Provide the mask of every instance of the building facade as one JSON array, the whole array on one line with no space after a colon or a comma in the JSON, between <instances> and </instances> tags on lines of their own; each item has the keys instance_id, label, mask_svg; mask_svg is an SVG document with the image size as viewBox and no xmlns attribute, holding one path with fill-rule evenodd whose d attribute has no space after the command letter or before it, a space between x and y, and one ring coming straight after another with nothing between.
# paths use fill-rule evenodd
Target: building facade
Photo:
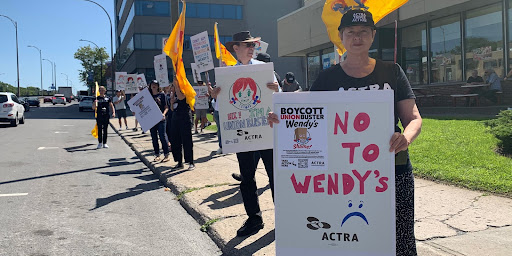
<instances>
[{"instance_id":1,"label":"building facade","mask_svg":"<svg viewBox=\"0 0 512 256\"><path fill-rule=\"evenodd\" d=\"M286 14L303 6L303 0L276 1L268 0L257 1L241 0L187 0L185 36L183 59L189 81L193 81L190 65L194 60L189 37L204 31L208 31L213 56L216 60L213 40L213 32L215 21L218 25L220 42L224 43L231 40L233 34L248 29L254 37L259 36L270 45L267 52L271 55L271 59L274 63L276 72L283 78L286 72L294 72L300 84L305 84L305 77L299 76L306 67L305 57L278 58L277 41L278 36L277 29L277 19ZM114 0L115 4L116 24L116 70L131 73L144 73L148 81L155 78L153 66L153 57L162 53L162 40L168 37L172 30L175 21L182 6L177 0L153 0L149 1L133 0ZM172 74L172 66L168 57L169 74ZM210 74L210 79L214 79L213 70ZM215 67L219 64L215 60Z\"/></svg>"},{"instance_id":2,"label":"building facade","mask_svg":"<svg viewBox=\"0 0 512 256\"><path fill-rule=\"evenodd\" d=\"M370 51L371 57L393 61L395 54L395 20L397 20L398 28L397 61L403 68L413 86L426 86L439 87L464 83L475 69L482 78L486 69L492 69L502 78L511 70L512 47L510 40L512 25L512 0L491 0L487 1L471 0L409 0L406 4L377 23L377 35ZM279 56L303 56L307 58L307 67L303 72L307 74L308 85L311 85L320 71L334 64L334 47L328 37L325 26L321 19L322 9L326 0L305 0L305 6L278 19L279 43Z\"/></svg>"}]
</instances>

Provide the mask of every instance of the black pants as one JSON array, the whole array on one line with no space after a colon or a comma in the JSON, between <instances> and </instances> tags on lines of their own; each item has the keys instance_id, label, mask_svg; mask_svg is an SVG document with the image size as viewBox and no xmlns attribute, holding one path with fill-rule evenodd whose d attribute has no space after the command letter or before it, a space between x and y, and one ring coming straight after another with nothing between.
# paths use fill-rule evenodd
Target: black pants
<instances>
[{"instance_id":1,"label":"black pants","mask_svg":"<svg viewBox=\"0 0 512 256\"><path fill-rule=\"evenodd\" d=\"M172 135L172 118L173 112L169 110L166 117L166 132L167 138L170 143L172 143L172 139L171 141Z\"/></svg>"},{"instance_id":2,"label":"black pants","mask_svg":"<svg viewBox=\"0 0 512 256\"><path fill-rule=\"evenodd\" d=\"M273 161L273 149L268 149L266 150L253 151L236 153L242 178L242 182L240 184L240 188L246 213L250 217L257 216L261 216L261 211L259 205L255 175L256 170L255 153L258 151L264 164L269 180L272 196L274 199Z\"/></svg>"},{"instance_id":3,"label":"black pants","mask_svg":"<svg viewBox=\"0 0 512 256\"><path fill-rule=\"evenodd\" d=\"M96 119L98 128L98 142L101 143L105 144L107 143L107 139L108 131L107 131L109 123L109 116L102 116L98 115Z\"/></svg>"},{"instance_id":4,"label":"black pants","mask_svg":"<svg viewBox=\"0 0 512 256\"><path fill-rule=\"evenodd\" d=\"M185 162L189 163L193 163L193 152L192 133L191 131L192 125L189 113L183 112L177 112L173 114L171 124L171 145L174 161L181 163L183 160L183 156L184 154L184 158ZM182 151L183 149L183 155Z\"/></svg>"}]
</instances>

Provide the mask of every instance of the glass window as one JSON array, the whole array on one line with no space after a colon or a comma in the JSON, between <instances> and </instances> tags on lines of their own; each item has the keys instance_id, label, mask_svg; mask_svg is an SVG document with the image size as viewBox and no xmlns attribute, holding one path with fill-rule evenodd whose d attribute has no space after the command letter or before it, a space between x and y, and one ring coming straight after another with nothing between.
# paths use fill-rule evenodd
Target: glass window
<instances>
[{"instance_id":1,"label":"glass window","mask_svg":"<svg viewBox=\"0 0 512 256\"><path fill-rule=\"evenodd\" d=\"M427 55L426 24L424 23L404 28L402 31L402 39L401 44L402 60L401 64L409 80L412 85L423 84L427 84L427 77L428 73L427 66Z\"/></svg>"},{"instance_id":2,"label":"glass window","mask_svg":"<svg viewBox=\"0 0 512 256\"><path fill-rule=\"evenodd\" d=\"M135 4L135 14L138 16L170 16L170 9L169 2L149 1L136 1Z\"/></svg>"},{"instance_id":3,"label":"glass window","mask_svg":"<svg viewBox=\"0 0 512 256\"><path fill-rule=\"evenodd\" d=\"M316 53L312 53L308 54L307 60L308 60L307 66L308 76L308 89L312 86L314 82L317 78L321 70L320 59L319 53L315 52Z\"/></svg>"},{"instance_id":4,"label":"glass window","mask_svg":"<svg viewBox=\"0 0 512 256\"><path fill-rule=\"evenodd\" d=\"M146 68L144 73L146 78L146 81L151 81L156 79L155 73L153 68Z\"/></svg>"},{"instance_id":5,"label":"glass window","mask_svg":"<svg viewBox=\"0 0 512 256\"><path fill-rule=\"evenodd\" d=\"M163 45L162 46L163 40L164 38L168 38L170 36L168 35L156 35L156 49L163 49L162 47Z\"/></svg>"},{"instance_id":6,"label":"glass window","mask_svg":"<svg viewBox=\"0 0 512 256\"><path fill-rule=\"evenodd\" d=\"M210 6L210 17L213 18L223 18L223 10L222 5L218 5L214 4Z\"/></svg>"},{"instance_id":7,"label":"glass window","mask_svg":"<svg viewBox=\"0 0 512 256\"><path fill-rule=\"evenodd\" d=\"M154 34L141 34L140 37L141 49L156 49L156 45L155 36Z\"/></svg>"},{"instance_id":8,"label":"glass window","mask_svg":"<svg viewBox=\"0 0 512 256\"><path fill-rule=\"evenodd\" d=\"M192 50L191 45L190 39L190 35L185 35L184 38L183 49L186 50Z\"/></svg>"},{"instance_id":9,"label":"glass window","mask_svg":"<svg viewBox=\"0 0 512 256\"><path fill-rule=\"evenodd\" d=\"M134 9L134 5L133 3L127 18L123 26L122 33L121 31L120 38L120 43L121 45L123 41L130 26L135 15Z\"/></svg>"},{"instance_id":10,"label":"glass window","mask_svg":"<svg viewBox=\"0 0 512 256\"><path fill-rule=\"evenodd\" d=\"M187 5L186 16L188 18L193 18L197 17L197 7L196 9L197 4L193 3L191 3ZM183 5L181 1L179 4L180 13L181 13Z\"/></svg>"},{"instance_id":11,"label":"glass window","mask_svg":"<svg viewBox=\"0 0 512 256\"><path fill-rule=\"evenodd\" d=\"M116 60L116 65L118 70L122 69L122 68L132 53L135 48L134 47L134 37L138 35L135 35L135 36L131 38L130 42L128 43L126 48L120 55L117 61Z\"/></svg>"},{"instance_id":12,"label":"glass window","mask_svg":"<svg viewBox=\"0 0 512 256\"><path fill-rule=\"evenodd\" d=\"M431 36L431 82L436 83L462 81L461 49L461 40L460 17L459 15L454 15L448 17L432 21L430 30Z\"/></svg>"},{"instance_id":13,"label":"glass window","mask_svg":"<svg viewBox=\"0 0 512 256\"><path fill-rule=\"evenodd\" d=\"M323 69L327 69L335 65L335 54L332 48L324 50L323 49L322 60L322 67Z\"/></svg>"},{"instance_id":14,"label":"glass window","mask_svg":"<svg viewBox=\"0 0 512 256\"><path fill-rule=\"evenodd\" d=\"M236 19L237 16L236 11L236 6L234 5L224 5L224 18L227 19Z\"/></svg>"},{"instance_id":15,"label":"glass window","mask_svg":"<svg viewBox=\"0 0 512 256\"><path fill-rule=\"evenodd\" d=\"M196 4L197 14L196 18L209 18L210 15L209 6L208 4Z\"/></svg>"},{"instance_id":16,"label":"glass window","mask_svg":"<svg viewBox=\"0 0 512 256\"><path fill-rule=\"evenodd\" d=\"M241 20L243 18L242 11L242 6L237 6L237 19Z\"/></svg>"},{"instance_id":17,"label":"glass window","mask_svg":"<svg viewBox=\"0 0 512 256\"><path fill-rule=\"evenodd\" d=\"M124 9L126 4L126 0L123 0L121 5L120 8L118 15L118 20L119 22L121 18L123 13L124 13Z\"/></svg>"}]
</instances>

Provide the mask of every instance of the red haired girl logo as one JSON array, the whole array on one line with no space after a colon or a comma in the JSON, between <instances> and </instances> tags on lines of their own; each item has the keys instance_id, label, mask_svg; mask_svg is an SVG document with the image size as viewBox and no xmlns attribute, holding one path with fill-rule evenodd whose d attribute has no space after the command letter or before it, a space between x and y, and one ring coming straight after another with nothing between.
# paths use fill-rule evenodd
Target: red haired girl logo
<instances>
[{"instance_id":1,"label":"red haired girl logo","mask_svg":"<svg viewBox=\"0 0 512 256\"><path fill-rule=\"evenodd\" d=\"M255 81L251 78L238 78L234 83L231 88L230 93L231 94L230 99L230 103L235 107L242 110L252 109L260 102L261 96L259 88Z\"/></svg>"}]
</instances>

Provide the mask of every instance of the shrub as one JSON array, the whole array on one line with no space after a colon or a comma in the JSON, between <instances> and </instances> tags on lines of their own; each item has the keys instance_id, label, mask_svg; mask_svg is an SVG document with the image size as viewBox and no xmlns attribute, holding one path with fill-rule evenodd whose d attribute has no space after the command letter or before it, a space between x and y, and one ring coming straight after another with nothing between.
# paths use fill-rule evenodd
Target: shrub
<instances>
[{"instance_id":1,"label":"shrub","mask_svg":"<svg viewBox=\"0 0 512 256\"><path fill-rule=\"evenodd\" d=\"M494 135L499 141L498 146L502 154L512 154L512 110L504 110L499 113L497 119L490 120L485 122L485 125L490 128L490 133Z\"/></svg>"}]
</instances>

